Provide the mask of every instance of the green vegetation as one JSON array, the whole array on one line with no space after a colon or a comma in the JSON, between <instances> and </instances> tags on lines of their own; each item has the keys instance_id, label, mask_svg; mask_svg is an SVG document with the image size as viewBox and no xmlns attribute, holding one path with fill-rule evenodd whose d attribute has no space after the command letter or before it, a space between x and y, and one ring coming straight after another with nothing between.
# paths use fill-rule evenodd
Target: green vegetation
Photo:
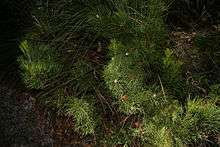
<instances>
[{"instance_id":1,"label":"green vegetation","mask_svg":"<svg viewBox=\"0 0 220 147\"><path fill-rule=\"evenodd\" d=\"M72 98L71 99L69 102L67 110L67 114L73 115L74 116L76 120L75 127L76 130L82 131L83 134L90 134L95 132L95 128L97 124L96 125L96 120L93 119L95 119L93 115L94 113L93 106L89 103L84 100L80 99Z\"/></svg>"},{"instance_id":2,"label":"green vegetation","mask_svg":"<svg viewBox=\"0 0 220 147\"><path fill-rule=\"evenodd\" d=\"M32 45L27 42L27 40L26 40L21 43L20 47L23 53L23 57L22 55L18 60L21 69L23 74L23 78L24 82L27 86L28 87L36 89L43 89L47 78L52 77L52 76L57 74L58 73L62 70L62 65L58 63L56 63L58 58L58 56L55 50L49 49L49 47L45 45L38 44L34 44Z\"/></svg>"},{"instance_id":3,"label":"green vegetation","mask_svg":"<svg viewBox=\"0 0 220 147\"><path fill-rule=\"evenodd\" d=\"M95 145L100 146L104 145L111 146L121 145L126 146L145 146L166 147L185 146L202 141L207 141L211 135L215 137L220 134L220 110L218 105L220 96L220 63L219 56L220 49L219 34L197 35L193 40L191 48L195 51L196 57L191 57L192 61L196 60L197 65L187 65L190 61L183 60L176 55L175 48L169 34L169 29L164 20L170 15L169 1L159 0L102 0L70 0L66 1L60 0L55 2L51 1L47 6L43 6L33 11L34 23L33 27L22 39L20 43L20 49L22 53L18 59L21 78L26 87L31 90L38 90L35 99L52 113L69 118L73 118L73 126L72 131L76 132L83 137L91 137ZM199 8L195 12L195 16L201 13ZM207 7L212 5L208 2Z\"/></svg>"}]
</instances>

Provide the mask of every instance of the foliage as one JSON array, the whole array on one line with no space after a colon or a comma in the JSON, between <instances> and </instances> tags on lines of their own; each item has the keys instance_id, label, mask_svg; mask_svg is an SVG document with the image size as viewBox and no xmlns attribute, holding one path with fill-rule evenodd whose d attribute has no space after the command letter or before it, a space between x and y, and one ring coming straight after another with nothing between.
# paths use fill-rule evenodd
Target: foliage
<instances>
[{"instance_id":1,"label":"foliage","mask_svg":"<svg viewBox=\"0 0 220 147\"><path fill-rule=\"evenodd\" d=\"M73 115L76 121L74 129L81 132L81 133L85 134L89 134L94 133L96 125L97 124L94 115L93 117L94 110L93 106L89 103L82 99L79 99L72 97L70 101L68 102L67 107L67 114L69 115Z\"/></svg>"},{"instance_id":2,"label":"foliage","mask_svg":"<svg viewBox=\"0 0 220 147\"><path fill-rule=\"evenodd\" d=\"M70 84L74 85L75 90L78 95L83 95L87 93L92 92L95 90L93 89L97 87L101 84L97 81L96 73L99 67L96 66L90 62L86 60L81 59L77 61L73 64L71 68L71 79L76 79Z\"/></svg>"},{"instance_id":3,"label":"foliage","mask_svg":"<svg viewBox=\"0 0 220 147\"><path fill-rule=\"evenodd\" d=\"M220 42L219 41L220 37L220 33L219 32L217 33L213 33L206 36L199 35L195 38L195 42L194 40L196 46L206 55L209 61L208 64L212 65L213 68L219 68L220 63L219 56L220 56L219 53Z\"/></svg>"},{"instance_id":4,"label":"foliage","mask_svg":"<svg viewBox=\"0 0 220 147\"><path fill-rule=\"evenodd\" d=\"M137 63L142 61L134 61L141 59L137 56L139 56L137 51L136 50L137 53L133 52L127 55L126 54L126 53L119 55L121 54L114 56L108 66L106 67L105 72L105 79L110 89L117 98L126 94L132 90L139 91L143 89L144 77L144 72L143 67L141 70L141 66Z\"/></svg>"},{"instance_id":5,"label":"foliage","mask_svg":"<svg viewBox=\"0 0 220 147\"><path fill-rule=\"evenodd\" d=\"M220 97L220 84L214 84L216 85L211 85L210 88L209 96L212 98L215 98L216 96L217 101Z\"/></svg>"},{"instance_id":6,"label":"foliage","mask_svg":"<svg viewBox=\"0 0 220 147\"><path fill-rule=\"evenodd\" d=\"M105 144L109 146L113 146L117 144L118 145L129 146L132 142L133 137L132 132L132 130L130 128L126 127L122 128L121 128L113 130L113 133L109 136L105 138L101 141L103 145L104 144Z\"/></svg>"},{"instance_id":7,"label":"foliage","mask_svg":"<svg viewBox=\"0 0 220 147\"><path fill-rule=\"evenodd\" d=\"M18 60L20 64L21 70L23 70L23 76L24 82L29 88L42 89L46 83L46 80L50 77L57 74L58 73L62 70L62 65L58 63L57 59L58 57L57 53L46 45L34 44L33 45L29 43L26 39L25 41L21 43L20 47L23 53L23 57L22 55Z\"/></svg>"},{"instance_id":8,"label":"foliage","mask_svg":"<svg viewBox=\"0 0 220 147\"><path fill-rule=\"evenodd\" d=\"M144 101L147 101L149 105L154 102L153 98L153 94L150 96L142 91L146 88L145 80L151 78L151 69L149 69L149 65L158 59L159 60L160 51L156 52L159 48L155 44L160 44L163 40L166 34L162 26L163 26L161 15L162 15L163 9L158 10L158 3L161 9L162 2L158 1L148 1L147 5L144 5L145 9L141 9L141 14L138 9L136 15L132 16L132 9L126 9L118 8L119 12L107 19L111 20L115 20L118 24L114 26L123 26L123 28L131 28L135 30L128 29L129 32L126 30L119 32L115 35L114 30L112 33L114 38L111 42L110 46L110 50L112 55L111 60L105 69L104 73L106 84L112 92L117 99L122 100L119 104L122 111L129 114L136 113L142 111L144 111L142 107ZM145 76L146 73L145 68L150 75ZM127 97L128 100L123 100L123 97ZM143 15L146 14L148 15L142 17L139 15ZM148 61L144 60L148 57ZM151 19L153 21L151 24ZM158 23L156 25L153 23Z\"/></svg>"},{"instance_id":9,"label":"foliage","mask_svg":"<svg viewBox=\"0 0 220 147\"><path fill-rule=\"evenodd\" d=\"M218 106L219 106L220 98L220 84L213 84L215 85L210 85L209 89L209 93L207 97L208 99L212 101L212 102Z\"/></svg>"},{"instance_id":10,"label":"foliage","mask_svg":"<svg viewBox=\"0 0 220 147\"><path fill-rule=\"evenodd\" d=\"M173 53L171 49L166 49L165 52L165 56L163 60L163 72L162 77L165 87L169 89L168 90L169 95L172 95L177 98L184 98L186 95L186 83L184 83L184 79L182 76L182 67L183 63L174 57Z\"/></svg>"},{"instance_id":11,"label":"foliage","mask_svg":"<svg viewBox=\"0 0 220 147\"><path fill-rule=\"evenodd\" d=\"M188 109L185 115L179 115L177 110L177 113L174 113L173 122L174 122L173 127L173 135L174 133L176 139L181 141L184 143L189 143L207 137L209 134L214 133L219 133L220 130L219 125L219 118L220 112L218 107L214 104L211 102L205 102L201 100L194 100L188 102Z\"/></svg>"},{"instance_id":12,"label":"foliage","mask_svg":"<svg viewBox=\"0 0 220 147\"><path fill-rule=\"evenodd\" d=\"M215 104L219 94L217 88L210 87L209 102L201 98L197 100L191 100L198 98L186 99L191 94L191 90L184 76L184 63L175 57L172 49L166 49L168 36L166 27L164 21L164 15L167 8L166 7L163 0L128 0L118 1L116 0L106 1L95 0L91 1L73 0L67 1L59 0L51 11L47 12L45 19L51 13L51 19L44 22L43 18L39 24L43 23L39 30L34 30L30 36L36 38L42 39L45 43L31 40L22 42L21 47L23 54L19 59L23 80L27 87L34 89L40 89L43 91L38 96L46 101L44 102L49 104L63 114L74 117L74 130L84 136L89 134L95 137L104 135L102 141L96 141L109 145L131 145L134 140L138 140L145 146L181 146L204 139L211 134L218 134L220 129L219 109ZM107 40L106 47L103 47L100 40ZM209 47L211 45L203 45L200 40L200 45ZM109 130L109 134L105 134L105 130ZM105 122L106 118L110 120Z\"/></svg>"},{"instance_id":13,"label":"foliage","mask_svg":"<svg viewBox=\"0 0 220 147\"><path fill-rule=\"evenodd\" d=\"M150 122L144 122L143 129L139 130L137 128L134 132L136 137L137 136L140 137L142 141L145 146L153 146L164 147L168 147L173 146L173 142L169 132L168 128L164 127L161 128L155 125L154 123Z\"/></svg>"},{"instance_id":14,"label":"foliage","mask_svg":"<svg viewBox=\"0 0 220 147\"><path fill-rule=\"evenodd\" d=\"M218 84L220 81L219 76L218 76L220 71L219 68L220 64L219 55L219 49L220 45L219 40L220 37L219 32L215 32L217 33L212 33L205 35L197 35L194 40L195 47L199 52L199 69L202 74L201 75L205 77L206 77L207 80L209 85Z\"/></svg>"}]
</instances>

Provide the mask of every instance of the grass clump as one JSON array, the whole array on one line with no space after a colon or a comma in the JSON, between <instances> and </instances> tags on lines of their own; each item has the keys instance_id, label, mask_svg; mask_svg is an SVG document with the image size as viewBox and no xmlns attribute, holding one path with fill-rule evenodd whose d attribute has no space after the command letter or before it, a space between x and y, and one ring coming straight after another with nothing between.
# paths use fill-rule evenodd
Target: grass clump
<instances>
[{"instance_id":1,"label":"grass clump","mask_svg":"<svg viewBox=\"0 0 220 147\"><path fill-rule=\"evenodd\" d=\"M22 75L24 83L30 88L37 89L43 89L48 79L49 78L56 75L57 74L62 71L62 64L59 63L57 53L47 45L39 44L31 44L26 40L21 43L20 47L23 53L23 54L18 60L21 69L23 74Z\"/></svg>"},{"instance_id":2,"label":"grass clump","mask_svg":"<svg viewBox=\"0 0 220 147\"><path fill-rule=\"evenodd\" d=\"M87 134L93 134L95 132L96 124L97 124L93 112L94 114L94 106L93 106L85 100L81 99L79 99L72 97L70 101L68 102L67 107L67 114L69 115L73 115L75 120L75 124L74 129L79 132L86 135Z\"/></svg>"}]
</instances>

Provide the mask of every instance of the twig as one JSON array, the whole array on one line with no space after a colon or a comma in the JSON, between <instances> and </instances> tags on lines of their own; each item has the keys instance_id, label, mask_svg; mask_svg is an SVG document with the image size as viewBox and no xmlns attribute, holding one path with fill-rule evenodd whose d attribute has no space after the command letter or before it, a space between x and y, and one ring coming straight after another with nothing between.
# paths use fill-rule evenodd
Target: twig
<instances>
[{"instance_id":1,"label":"twig","mask_svg":"<svg viewBox=\"0 0 220 147\"><path fill-rule=\"evenodd\" d=\"M158 77L161 87L164 97L166 97L164 89L160 76L158 74Z\"/></svg>"}]
</instances>

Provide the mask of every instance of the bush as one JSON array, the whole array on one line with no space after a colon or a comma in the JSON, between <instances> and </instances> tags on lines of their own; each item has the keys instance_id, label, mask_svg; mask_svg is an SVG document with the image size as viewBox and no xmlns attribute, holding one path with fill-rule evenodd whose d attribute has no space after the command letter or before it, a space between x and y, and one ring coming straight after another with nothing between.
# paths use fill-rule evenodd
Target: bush
<instances>
[{"instance_id":1,"label":"bush","mask_svg":"<svg viewBox=\"0 0 220 147\"><path fill-rule=\"evenodd\" d=\"M21 69L23 74L22 74L24 82L27 86L27 87L37 89L43 89L48 79L62 71L62 65L57 61L58 57L57 53L46 45L34 44L33 45L29 43L28 43L26 39L25 41L21 43L20 47L23 53L23 54L18 60Z\"/></svg>"},{"instance_id":2,"label":"bush","mask_svg":"<svg viewBox=\"0 0 220 147\"><path fill-rule=\"evenodd\" d=\"M54 9L54 15L48 23L49 28L47 44L39 44L24 42L20 44L24 55L19 58L19 62L21 66L24 83L30 88L42 89L43 93L40 97L57 109L63 114L73 116L75 120L75 125L74 130L84 136L89 134L97 137L97 144L122 145L129 145L138 140L141 145L158 146L178 146L187 144L198 140L205 139L205 135L219 133L219 109L215 104L214 96L210 94L210 100L206 103L203 99L194 101L187 98L191 91L183 74L183 63L176 58L171 49L167 49L167 31L164 22L164 12L166 8L162 0L143 0L133 1L129 0L121 1L104 1L100 4L98 0L92 1L59 1L60 7ZM100 37L107 41L107 48L104 48L99 41ZM55 79L52 86L48 86L51 80ZM74 38L80 42L71 44ZM90 44L84 48L84 41ZM96 61L100 58L106 60L102 62ZM83 38L78 39L78 34L82 34ZM95 45L98 41L98 47Z\"/></svg>"}]
</instances>

